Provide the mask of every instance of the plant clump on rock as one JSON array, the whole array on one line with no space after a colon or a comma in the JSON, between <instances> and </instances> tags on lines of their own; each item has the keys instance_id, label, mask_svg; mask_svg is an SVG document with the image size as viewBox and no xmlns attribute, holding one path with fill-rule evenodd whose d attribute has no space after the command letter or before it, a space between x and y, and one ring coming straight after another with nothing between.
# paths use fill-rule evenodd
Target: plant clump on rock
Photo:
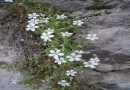
<instances>
[{"instance_id":1,"label":"plant clump on rock","mask_svg":"<svg viewBox=\"0 0 130 90\"><path fill-rule=\"evenodd\" d=\"M28 18L26 23L27 23L25 30L26 32L30 32L34 34L40 38L38 38L40 41L40 45L42 45L42 54L43 56L39 58L35 57L31 58L26 58L28 59L24 61L24 65L22 64L13 64L17 70L21 71L23 75L23 79L22 81L23 83L38 87L42 85L43 84L47 85L47 90L78 90L78 86L75 81L74 78L75 75L83 69L81 68L96 68L96 67L99 63L100 59L96 56L95 56L89 60L84 60L81 55L87 52L83 49L85 49L85 45L89 42L86 42L86 41L81 44L75 43L73 38L72 38L75 34L77 36L76 31L83 26L84 22L81 18L71 18L65 14L66 13L61 14L54 12L53 8L47 8L42 12L37 12L37 10L33 10L33 8L28 7L29 0L27 1L17 2L9 1L9 0L6 2L13 2L9 4L16 3L14 4L21 3L17 5L22 5L27 11L27 16ZM88 34L84 37L89 41L93 41L99 38L96 34ZM38 4L40 6L35 5L36 0L33 4L35 8L42 7Z\"/></svg>"}]
</instances>

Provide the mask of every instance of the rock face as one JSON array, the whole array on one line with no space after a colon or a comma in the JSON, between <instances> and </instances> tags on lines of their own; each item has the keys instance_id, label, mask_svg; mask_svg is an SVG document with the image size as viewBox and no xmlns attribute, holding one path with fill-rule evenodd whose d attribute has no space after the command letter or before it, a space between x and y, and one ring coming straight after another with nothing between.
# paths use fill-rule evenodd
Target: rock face
<instances>
[{"instance_id":1,"label":"rock face","mask_svg":"<svg viewBox=\"0 0 130 90\"><path fill-rule=\"evenodd\" d=\"M65 11L77 11L82 9L92 7L90 6L94 5L94 1L90 0L40 0L43 1L48 2L57 7Z\"/></svg>"},{"instance_id":2,"label":"rock face","mask_svg":"<svg viewBox=\"0 0 130 90\"><path fill-rule=\"evenodd\" d=\"M130 19L129 16L130 14L129 7L126 6L124 10L124 7L126 3L122 3L124 4L120 4L118 7L111 9L103 9L98 11L98 13L101 12L95 16L94 15L92 16L92 14L97 13L97 11L94 11L91 15L87 14L85 14L89 16L86 19L88 18L93 21L94 21L92 25L91 25L89 29L86 29L88 33L96 33L98 36L100 38L91 45L95 48L91 48L91 46L86 46L89 51L98 55L101 60L100 65L94 70L97 70L93 72L97 73L101 72L100 73L99 75L92 75L88 77L86 70L85 72L79 75L86 76L86 78L89 78L89 80L82 79L89 82L85 82L92 85L97 85L97 88L101 90L130 90L130 80L127 78L129 78L130 66L130 34L129 23ZM86 90L86 89L85 85L83 89L82 87L81 90ZM81 86L85 84L84 83L80 83ZM105 12L110 12L108 13L103 13ZM91 12L90 9L89 12ZM85 75L83 74L86 73Z\"/></svg>"},{"instance_id":3,"label":"rock face","mask_svg":"<svg viewBox=\"0 0 130 90\"><path fill-rule=\"evenodd\" d=\"M84 18L84 22L88 25L88 22L91 22L88 27L84 27L81 31L84 36L88 33L95 33L98 35L99 39L95 41L91 44L86 46L87 50L91 52L90 54L82 56L84 57L82 58L88 59L94 55L92 54L97 54L101 60L100 64L95 70L89 69L87 68L83 70L83 72L78 74L75 78L75 79L81 88L81 90L91 90L88 86L96 87L96 89L97 90L130 90L130 1L128 0L51 0L53 1L53 5L59 7L64 10L71 12L70 17L81 16ZM78 43L82 42L85 38L78 38L77 41ZM96 90L95 89L91 89L94 90Z\"/></svg>"}]
</instances>

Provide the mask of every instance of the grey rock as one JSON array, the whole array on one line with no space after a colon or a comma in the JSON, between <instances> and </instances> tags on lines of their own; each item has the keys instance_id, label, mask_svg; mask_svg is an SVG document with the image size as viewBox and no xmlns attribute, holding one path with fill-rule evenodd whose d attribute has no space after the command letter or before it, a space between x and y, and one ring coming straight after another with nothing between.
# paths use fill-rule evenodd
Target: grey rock
<instances>
[{"instance_id":1,"label":"grey rock","mask_svg":"<svg viewBox=\"0 0 130 90\"><path fill-rule=\"evenodd\" d=\"M130 16L129 6L124 6L128 2L119 3L121 1L115 0L106 0L108 1L112 1L111 3L107 2L103 5L110 5L116 3L115 1L118 1L119 4L113 9L106 10L106 8L98 11L96 10L88 10L88 12L86 12L86 15L84 21L87 22L90 20L92 21L89 28L87 26L86 31L84 30L86 29L80 30L85 32L82 35L86 34L87 31L89 34L96 33L98 36L100 38L89 45L86 45L87 51L90 51L91 53L87 55L83 55L83 58L86 59L93 57L93 54L96 54L101 60L99 64L96 69L92 70L89 69L89 73L85 68L84 72L79 74L79 76L76 76L76 81L78 77L79 86L81 87L81 90L89 90L89 87L87 87L92 85L93 88L95 85L98 90L130 90L130 79L129 81L130 75L129 77L130 71L130 23L129 25L130 20L129 16ZM83 36L81 41L83 42L84 38ZM79 77L85 77L80 79L79 78ZM95 14L98 12L100 12L99 14ZM106 13L107 11L111 13Z\"/></svg>"},{"instance_id":2,"label":"grey rock","mask_svg":"<svg viewBox=\"0 0 130 90\"><path fill-rule=\"evenodd\" d=\"M5 11L6 10L0 9L0 14L3 14Z\"/></svg>"},{"instance_id":3,"label":"grey rock","mask_svg":"<svg viewBox=\"0 0 130 90\"><path fill-rule=\"evenodd\" d=\"M116 70L116 66L118 65L114 65L108 64L102 63L104 64L99 64L96 69L97 70L101 72L108 72L114 70Z\"/></svg>"},{"instance_id":4,"label":"grey rock","mask_svg":"<svg viewBox=\"0 0 130 90\"><path fill-rule=\"evenodd\" d=\"M127 1L125 2L121 5L121 9L124 10L128 11L129 9L130 11L130 1L129 0L125 0Z\"/></svg>"},{"instance_id":5,"label":"grey rock","mask_svg":"<svg viewBox=\"0 0 130 90\"><path fill-rule=\"evenodd\" d=\"M103 16L99 16L97 22L98 25L102 25L110 27L115 26L117 26L125 24L125 21L127 24L130 20L129 16L130 14L129 12L126 12L121 11L107 15Z\"/></svg>"},{"instance_id":6,"label":"grey rock","mask_svg":"<svg viewBox=\"0 0 130 90\"><path fill-rule=\"evenodd\" d=\"M86 8L88 8L94 5L94 2L90 0L85 1L77 0L49 0L51 1L47 0L42 0L42 1L51 3L53 5L62 9L62 10L69 11L76 11Z\"/></svg>"},{"instance_id":7,"label":"grey rock","mask_svg":"<svg viewBox=\"0 0 130 90\"><path fill-rule=\"evenodd\" d=\"M98 34L99 39L96 41L94 43L95 46L100 48L102 50L106 50L112 52L116 54L118 53L122 53L126 55L130 55L130 48L129 50L130 46L130 40L129 42L130 37L130 33L129 29L124 28L120 27L110 27L112 28L100 29L96 28L98 29L91 29L90 33L94 33Z\"/></svg>"},{"instance_id":8,"label":"grey rock","mask_svg":"<svg viewBox=\"0 0 130 90\"><path fill-rule=\"evenodd\" d=\"M121 70L123 71L110 72L103 76L103 79L101 81L103 87L104 85L104 87L109 89L112 90L130 90L130 78L129 80L130 75L129 77L130 71L128 70Z\"/></svg>"},{"instance_id":9,"label":"grey rock","mask_svg":"<svg viewBox=\"0 0 130 90\"><path fill-rule=\"evenodd\" d=\"M107 9L112 9L116 7L122 3L121 0L104 0L104 5L106 6L103 6Z\"/></svg>"},{"instance_id":10,"label":"grey rock","mask_svg":"<svg viewBox=\"0 0 130 90\"><path fill-rule=\"evenodd\" d=\"M79 86L80 84L82 89L80 90L86 90L84 89L89 87L88 86L92 85L94 87L95 85L97 89L95 90L130 90L130 81L129 77L130 79L129 73L130 75L130 71L126 69L127 70L120 70L113 72L104 73L104 75L102 72L102 74L93 70L89 71L89 72L85 70L83 73L77 76L76 75L76 80L77 82L78 80ZM90 75L91 73L91 77ZM86 87L85 85L86 83ZM82 87L83 86L85 87Z\"/></svg>"},{"instance_id":11,"label":"grey rock","mask_svg":"<svg viewBox=\"0 0 130 90\"><path fill-rule=\"evenodd\" d=\"M83 12L79 11L75 11L73 12L69 15L70 17L83 16L85 14Z\"/></svg>"},{"instance_id":12,"label":"grey rock","mask_svg":"<svg viewBox=\"0 0 130 90\"><path fill-rule=\"evenodd\" d=\"M98 79L94 81L91 79L96 77L94 76L98 76L103 75L101 73L90 69L84 69L82 72L75 76L75 80L78 81L76 82L82 85L83 84L88 83L92 84L93 83L97 83L99 79ZM92 80L89 82L87 81Z\"/></svg>"},{"instance_id":13,"label":"grey rock","mask_svg":"<svg viewBox=\"0 0 130 90\"><path fill-rule=\"evenodd\" d=\"M21 79L20 73L9 72L5 70L1 69L0 70L1 74L0 75L0 90L31 90L31 89L25 86L19 84L19 80ZM18 84L16 84L12 83L13 80L17 80L17 82L16 83Z\"/></svg>"},{"instance_id":14,"label":"grey rock","mask_svg":"<svg viewBox=\"0 0 130 90\"><path fill-rule=\"evenodd\" d=\"M93 10L106 9L112 9L117 7L123 4L120 4L124 2L121 0L40 0L38 1L42 1L50 3L54 6L55 6L62 9L62 10L69 11L79 11L83 9L88 9L92 10L95 9Z\"/></svg>"}]
</instances>

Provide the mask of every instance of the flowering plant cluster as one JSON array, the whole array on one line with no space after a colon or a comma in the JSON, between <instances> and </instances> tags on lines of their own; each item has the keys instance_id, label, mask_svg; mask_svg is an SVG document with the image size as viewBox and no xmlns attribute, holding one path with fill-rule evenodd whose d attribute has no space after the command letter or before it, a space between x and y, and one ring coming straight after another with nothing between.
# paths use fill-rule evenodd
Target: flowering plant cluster
<instances>
[{"instance_id":1,"label":"flowering plant cluster","mask_svg":"<svg viewBox=\"0 0 130 90\"><path fill-rule=\"evenodd\" d=\"M79 45L73 46L71 46L70 42L72 43L71 39L68 37L70 37L74 34L72 30L70 30L76 27L80 27L85 23L81 20L73 20L71 25L70 26L70 28L68 28L65 26L71 24L70 23L67 18L68 18L67 16L63 14L59 15L55 15L50 17L48 17L44 14L43 14L31 13L33 14L28 14L28 20L29 18L28 24L26 28L27 31L30 31L38 33L45 44L47 48L44 51L47 55L48 56L53 59L53 61L59 68L67 65L68 63L69 65L78 62L85 67L94 68L96 68L96 64L97 66L99 62L100 61L98 57L92 58L88 62L83 60L82 58L82 54L86 52L83 51L79 49L82 49L77 46ZM64 79L59 79L57 83L59 85L64 87L68 87L71 86L71 82L66 82L68 81L72 81L64 78L65 77L72 79L75 75L76 75L78 71L76 68L72 67L72 70L70 67L69 69L64 71L65 75L64 77L60 77ZM86 37L86 39L93 41L99 38L97 36L96 34L87 34ZM58 25L61 24L61 26Z\"/></svg>"},{"instance_id":2,"label":"flowering plant cluster","mask_svg":"<svg viewBox=\"0 0 130 90\"><path fill-rule=\"evenodd\" d=\"M28 76L32 78L34 78L33 77L37 79L36 81L48 83L48 85L52 85L54 89L55 90L76 90L74 86L75 84L73 78L82 68L82 67L86 68L90 68L94 69L98 65L100 60L97 56L92 58L91 57L89 61L83 59L81 55L88 52L84 51L84 45L82 45L72 42L75 40L72 38L76 33L74 32L84 24L84 23L82 19L76 19L71 18L64 14L59 14L59 15L52 13L54 14L46 13L37 13L33 12L35 13L29 13L28 15L28 19L27 23L26 28L25 30L28 32L32 32L39 36L39 37L41 40L44 47L43 53L44 53L45 58L47 58L46 60L42 61L32 61L29 63L27 63L31 66L27 69L29 74ZM85 38L87 40L94 41L98 39L98 36L95 34L87 34ZM4 0L7 2L13 2L13 0Z\"/></svg>"}]
</instances>

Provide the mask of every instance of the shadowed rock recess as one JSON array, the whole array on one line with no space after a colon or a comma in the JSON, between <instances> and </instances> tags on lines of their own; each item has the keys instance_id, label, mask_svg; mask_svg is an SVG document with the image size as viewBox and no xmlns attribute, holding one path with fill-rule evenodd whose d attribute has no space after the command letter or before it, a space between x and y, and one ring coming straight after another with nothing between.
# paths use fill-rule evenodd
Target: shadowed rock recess
<instances>
[{"instance_id":1,"label":"shadowed rock recess","mask_svg":"<svg viewBox=\"0 0 130 90\"><path fill-rule=\"evenodd\" d=\"M90 27L83 27L83 29L81 29L81 33L84 35L87 33L94 33L98 34L99 38L99 39L95 41L92 44L86 45L87 52L88 51L92 52L88 55L84 55L83 58L87 59L92 58L93 54L97 54L101 60L100 65L94 70L88 68L84 69L82 73L78 74L75 78L81 88L81 90L91 90L90 87L94 90L93 88L96 87L96 90L126 90L130 90L130 1L128 0L50 0L51 2L54 6L58 7L64 11L66 11L70 12L70 16L73 17L78 16L78 15L83 17L85 22L85 24L86 24ZM84 41L84 39L80 37L80 39L77 35L76 40L79 43L83 41ZM42 1L46 1L48 0L44 0ZM90 21L89 26L88 24Z\"/></svg>"}]
</instances>

